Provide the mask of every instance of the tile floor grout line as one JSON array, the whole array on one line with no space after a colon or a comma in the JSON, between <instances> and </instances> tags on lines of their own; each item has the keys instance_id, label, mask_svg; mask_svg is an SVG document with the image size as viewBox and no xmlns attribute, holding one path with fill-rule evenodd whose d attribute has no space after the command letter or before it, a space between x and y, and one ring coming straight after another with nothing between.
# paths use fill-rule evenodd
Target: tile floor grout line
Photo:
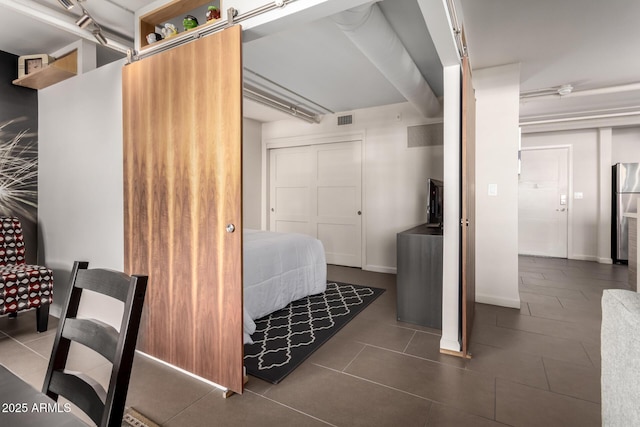
<instances>
[{"instance_id":1,"label":"tile floor grout line","mask_svg":"<svg viewBox=\"0 0 640 427\"><path fill-rule=\"evenodd\" d=\"M281 406L289 409L311 418L328 425L334 427L339 427L327 421L305 412L295 408L273 399L263 395L257 393L247 389L245 391L253 394L259 397L274 403Z\"/></svg>"},{"instance_id":2,"label":"tile floor grout line","mask_svg":"<svg viewBox=\"0 0 640 427\"><path fill-rule=\"evenodd\" d=\"M495 377L494 380L494 414L493 419L496 420L497 420L497 384L498 377Z\"/></svg>"},{"instance_id":3,"label":"tile floor grout line","mask_svg":"<svg viewBox=\"0 0 640 427\"><path fill-rule=\"evenodd\" d=\"M583 349L587 355L587 356L591 363L594 368L596 368L597 367L593 360L589 354L589 353L584 345L584 342L582 341L580 341L580 343Z\"/></svg>"},{"instance_id":4,"label":"tile floor grout line","mask_svg":"<svg viewBox=\"0 0 640 427\"><path fill-rule=\"evenodd\" d=\"M511 379L503 378L499 378L503 381L506 381L514 384L529 388L545 391L552 394L565 397L583 402L589 403L591 404L600 406L601 404L600 402L596 402L564 393L561 393L550 389L548 390L541 389L530 385L519 383ZM546 368L545 370L545 376L546 374Z\"/></svg>"},{"instance_id":5,"label":"tile floor grout line","mask_svg":"<svg viewBox=\"0 0 640 427\"><path fill-rule=\"evenodd\" d=\"M216 388L213 388L213 389L206 393L202 396L191 403L177 413L161 423L159 424L163 425L167 424L175 418L183 413L194 405L199 402L206 397L215 392L221 392L221 390Z\"/></svg>"},{"instance_id":6,"label":"tile floor grout line","mask_svg":"<svg viewBox=\"0 0 640 427\"><path fill-rule=\"evenodd\" d=\"M445 367L448 367L463 371L470 372L476 374L479 372L467 370L465 367L462 368L454 365L415 355L407 353L403 353L397 350L390 349L366 343L359 341L355 341L362 344L366 347L370 347L385 351L388 351L396 354L405 356L420 360L431 362ZM463 361L465 360L456 356L448 356L459 360ZM486 375L481 373L480 373L482 375Z\"/></svg>"},{"instance_id":7,"label":"tile floor grout line","mask_svg":"<svg viewBox=\"0 0 640 427\"><path fill-rule=\"evenodd\" d=\"M544 360L544 356L542 356L541 359L542 360L543 370L545 374L545 378L547 383L548 391L553 392L550 386L549 375L548 377L547 368Z\"/></svg>"},{"instance_id":8,"label":"tile floor grout line","mask_svg":"<svg viewBox=\"0 0 640 427\"><path fill-rule=\"evenodd\" d=\"M462 408L454 406L448 403L441 401L436 400L426 397L422 396L400 389L381 383L369 379L345 372L341 372L332 368L322 366L314 363L314 365L339 373L367 382L386 388L408 395L430 402L432 407L434 404L438 404L452 408L456 410L464 412L466 414L484 419L489 420L495 421L495 416L494 419L488 418L476 413L470 412ZM473 371L467 371L469 372L476 373ZM495 389L494 391L494 398L495 396ZM496 379L494 376L494 382Z\"/></svg>"},{"instance_id":9,"label":"tile floor grout line","mask_svg":"<svg viewBox=\"0 0 640 427\"><path fill-rule=\"evenodd\" d=\"M560 337L553 335L544 334L544 333L535 332L507 327L501 326L497 326L498 328L502 328L508 330L527 333L534 334L540 336L547 337L559 340L564 340L575 343L581 343L582 341L580 340L572 339L564 337ZM533 317L535 316L530 316Z\"/></svg>"},{"instance_id":10,"label":"tile floor grout line","mask_svg":"<svg viewBox=\"0 0 640 427\"><path fill-rule=\"evenodd\" d=\"M565 325L572 325L577 324L579 325L585 322L584 321L576 321L562 320L554 318L544 317L537 315L531 314L527 316L524 317L530 318L528 317L539 319L547 320L551 321L558 322ZM503 326L496 325L498 326L496 327L501 327L507 329L518 330L522 331L529 332L529 331L519 329ZM531 333L535 333L537 332L533 332ZM542 334L545 335L547 334Z\"/></svg>"},{"instance_id":11,"label":"tile floor grout line","mask_svg":"<svg viewBox=\"0 0 640 427\"><path fill-rule=\"evenodd\" d=\"M29 347L27 345L16 339L12 336L11 335L7 335L7 337L30 351L34 353L38 356L46 361L49 361L49 357L46 357L42 355L36 351ZM28 342L32 342L36 340L32 340Z\"/></svg>"},{"instance_id":12,"label":"tile floor grout line","mask_svg":"<svg viewBox=\"0 0 640 427\"><path fill-rule=\"evenodd\" d=\"M380 386L389 389L408 395L424 400L431 402L438 402L438 401L422 396L400 389L381 383L375 381L367 378L361 377L357 375L337 370L336 369L312 363L313 365L341 374Z\"/></svg>"},{"instance_id":13,"label":"tile floor grout line","mask_svg":"<svg viewBox=\"0 0 640 427\"><path fill-rule=\"evenodd\" d=\"M406 354L406 352L409 347L409 346L413 340L416 335L417 331L414 331L413 335L412 336L409 340L407 344L401 353Z\"/></svg>"},{"instance_id":14,"label":"tile floor grout line","mask_svg":"<svg viewBox=\"0 0 640 427\"><path fill-rule=\"evenodd\" d=\"M359 343L364 345L345 367L342 371L342 372L346 371L359 355L363 352L366 347L366 344L364 343Z\"/></svg>"},{"instance_id":15,"label":"tile floor grout line","mask_svg":"<svg viewBox=\"0 0 640 427\"><path fill-rule=\"evenodd\" d=\"M423 427L429 427L429 422L431 414L434 404L434 402L430 402L430 404L426 414L426 417Z\"/></svg>"},{"instance_id":16,"label":"tile floor grout line","mask_svg":"<svg viewBox=\"0 0 640 427\"><path fill-rule=\"evenodd\" d=\"M436 332L425 331L418 329L406 326L399 325L389 322L388 322L384 325L396 327L402 329L428 334L441 337L441 334L435 333Z\"/></svg>"}]
</instances>

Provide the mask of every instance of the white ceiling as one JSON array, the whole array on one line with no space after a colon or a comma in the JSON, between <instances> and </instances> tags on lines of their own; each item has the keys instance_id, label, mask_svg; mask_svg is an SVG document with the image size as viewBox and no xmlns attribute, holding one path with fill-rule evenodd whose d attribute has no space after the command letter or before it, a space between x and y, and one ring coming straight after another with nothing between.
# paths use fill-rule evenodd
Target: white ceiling
<instances>
[{"instance_id":1,"label":"white ceiling","mask_svg":"<svg viewBox=\"0 0 640 427\"><path fill-rule=\"evenodd\" d=\"M574 87L575 92L640 82L640 57L639 53L640 29L637 20L640 15L640 1L634 0L587 1L581 0L547 0L525 1L503 0L460 0L468 41L470 61L474 69L519 62L521 66L521 92L570 84ZM542 100L529 99L521 104L520 117L584 111L599 111L619 108L640 107L640 91L631 91L602 96L568 96L561 99L557 96Z\"/></svg>"},{"instance_id":2,"label":"white ceiling","mask_svg":"<svg viewBox=\"0 0 640 427\"><path fill-rule=\"evenodd\" d=\"M511 0L456 0L459 5L459 14L464 22L472 66L476 69L519 62L521 66L521 90L526 91L572 84L576 92L631 83L640 81L640 57L637 46L640 36L640 27L634 21L640 14L640 3L636 0L610 0L606 1L562 0L515 1ZM333 111L338 112L405 101L402 96L327 17L317 21L244 43L244 66ZM72 23L80 12L64 10L56 0L0 0L0 50L19 55L53 52L75 41L78 37L16 10L15 4L36 6L37 11L57 16ZM442 95L442 70L416 0L384 0L378 4L436 94ZM557 95L546 100L531 98L521 103L521 117L636 107L640 106L640 91L614 93L604 96L570 96L560 99ZM83 3L109 35L131 44L133 37L134 12L153 0L87 0ZM262 109L254 114L254 118L266 121L284 117L268 109ZM114 57L102 51L103 63Z\"/></svg>"}]
</instances>

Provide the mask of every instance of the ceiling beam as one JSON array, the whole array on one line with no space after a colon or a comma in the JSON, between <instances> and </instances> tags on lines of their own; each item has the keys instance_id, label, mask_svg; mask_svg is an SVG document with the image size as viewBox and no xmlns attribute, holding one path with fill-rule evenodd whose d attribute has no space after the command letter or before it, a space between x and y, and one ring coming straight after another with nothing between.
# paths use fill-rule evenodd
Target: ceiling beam
<instances>
[{"instance_id":1,"label":"ceiling beam","mask_svg":"<svg viewBox=\"0 0 640 427\"><path fill-rule=\"evenodd\" d=\"M417 0L426 24L443 67L461 64L452 22L449 13L447 5L447 0Z\"/></svg>"},{"instance_id":2,"label":"ceiling beam","mask_svg":"<svg viewBox=\"0 0 640 427\"><path fill-rule=\"evenodd\" d=\"M332 19L338 27L398 91L408 101L425 117L433 117L441 114L441 107L440 103L400 39L387 20L378 5L374 3L347 10L333 15Z\"/></svg>"}]
</instances>

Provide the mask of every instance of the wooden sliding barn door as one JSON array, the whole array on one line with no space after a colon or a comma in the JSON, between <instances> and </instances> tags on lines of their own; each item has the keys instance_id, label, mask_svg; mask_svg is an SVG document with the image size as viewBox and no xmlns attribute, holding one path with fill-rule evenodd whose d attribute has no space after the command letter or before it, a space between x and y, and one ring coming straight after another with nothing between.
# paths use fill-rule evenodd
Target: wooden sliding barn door
<instances>
[{"instance_id":1,"label":"wooden sliding barn door","mask_svg":"<svg viewBox=\"0 0 640 427\"><path fill-rule=\"evenodd\" d=\"M241 28L237 26L128 65L123 69L125 263L126 273L149 274L149 282L138 348L146 353L239 393L243 392L243 330L241 165L242 129L242 93Z\"/></svg>"},{"instance_id":2,"label":"wooden sliding barn door","mask_svg":"<svg viewBox=\"0 0 640 427\"><path fill-rule=\"evenodd\" d=\"M468 57L463 57L462 96L462 169L461 237L462 243L461 248L462 270L461 274L462 290L461 306L462 316L462 353L464 357L469 357L469 342L474 318L475 296L475 162L475 131L476 123L475 94L472 84L472 77Z\"/></svg>"}]
</instances>

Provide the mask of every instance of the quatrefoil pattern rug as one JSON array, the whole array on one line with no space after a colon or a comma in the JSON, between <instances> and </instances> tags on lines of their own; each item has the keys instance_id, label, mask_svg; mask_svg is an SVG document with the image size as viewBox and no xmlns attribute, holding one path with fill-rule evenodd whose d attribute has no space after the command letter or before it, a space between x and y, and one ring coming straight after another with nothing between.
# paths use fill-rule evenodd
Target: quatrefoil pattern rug
<instances>
[{"instance_id":1,"label":"quatrefoil pattern rug","mask_svg":"<svg viewBox=\"0 0 640 427\"><path fill-rule=\"evenodd\" d=\"M256 331L252 336L254 343L244 345L244 360L248 374L276 384L282 380L316 350L379 296L383 293L384 289L334 282L329 282L324 293L303 298L293 302L284 308L256 321Z\"/></svg>"}]
</instances>

